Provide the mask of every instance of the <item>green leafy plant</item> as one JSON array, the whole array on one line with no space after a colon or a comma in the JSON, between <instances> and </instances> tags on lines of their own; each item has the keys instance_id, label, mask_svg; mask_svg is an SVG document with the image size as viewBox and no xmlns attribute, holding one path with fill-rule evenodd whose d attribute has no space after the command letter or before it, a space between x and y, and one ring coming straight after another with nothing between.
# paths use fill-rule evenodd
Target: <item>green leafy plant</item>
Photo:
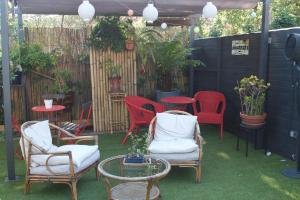
<instances>
[{"instance_id":1,"label":"green leafy plant","mask_svg":"<svg viewBox=\"0 0 300 200\"><path fill-rule=\"evenodd\" d=\"M135 40L136 36L135 27L134 28L133 23L131 19L127 19L122 23L122 27L123 27L126 39Z\"/></svg>"},{"instance_id":2,"label":"green leafy plant","mask_svg":"<svg viewBox=\"0 0 300 200\"><path fill-rule=\"evenodd\" d=\"M253 116L256 115L262 115L264 111L264 105L266 97L266 92L269 87L270 87L270 83L266 83L263 79L260 79L253 75L249 76L242 79L237 83L237 86L233 89L239 94L241 105L241 112L244 114Z\"/></svg>"},{"instance_id":3,"label":"green leafy plant","mask_svg":"<svg viewBox=\"0 0 300 200\"><path fill-rule=\"evenodd\" d=\"M24 43L20 45L14 45L11 49L10 54L11 62L12 62L14 66L20 65L22 68L24 73L30 72L31 70L35 70L40 71L46 69L51 69L57 62L56 56L50 53L47 53L43 51L41 47L37 44L28 44Z\"/></svg>"},{"instance_id":4,"label":"green leafy plant","mask_svg":"<svg viewBox=\"0 0 300 200\"><path fill-rule=\"evenodd\" d=\"M52 93L65 94L71 91L72 91L72 87L71 74L69 70L65 69L58 68L53 71L54 77L54 82L52 87L51 90Z\"/></svg>"},{"instance_id":5,"label":"green leafy plant","mask_svg":"<svg viewBox=\"0 0 300 200\"><path fill-rule=\"evenodd\" d=\"M272 21L271 26L274 29L285 28L292 27L296 27L297 25L297 17L292 14L291 14L289 10L285 8L280 8L282 9L278 9L278 10L275 14Z\"/></svg>"},{"instance_id":6,"label":"green leafy plant","mask_svg":"<svg viewBox=\"0 0 300 200\"><path fill-rule=\"evenodd\" d=\"M147 134L136 135L134 136L131 134L129 138L130 138L131 144L129 148L128 149L128 155L130 156L141 155L145 155L147 152L147 145L146 141L147 137Z\"/></svg>"},{"instance_id":7,"label":"green leafy plant","mask_svg":"<svg viewBox=\"0 0 300 200\"><path fill-rule=\"evenodd\" d=\"M113 16L109 16L111 17L105 17L101 18L93 29L89 38L88 41L89 46L92 46L98 49L106 49L111 48L113 51L118 52L122 51L124 48L125 41L126 37L125 33L126 29L126 27L119 17Z\"/></svg>"},{"instance_id":8,"label":"green leafy plant","mask_svg":"<svg viewBox=\"0 0 300 200\"><path fill-rule=\"evenodd\" d=\"M104 64L105 66L105 68L108 73L110 78L114 78L119 77L121 76L121 72L122 66L121 64L115 64L111 59L107 59L109 60L106 60Z\"/></svg>"},{"instance_id":9,"label":"green leafy plant","mask_svg":"<svg viewBox=\"0 0 300 200\"><path fill-rule=\"evenodd\" d=\"M173 87L174 83L174 79L177 73L185 69L189 66L193 66L194 67L204 63L200 62L202 61L188 59L188 57L191 53L191 49L184 46L179 39L173 39L173 40L158 42L155 47L154 58L154 62L156 67L156 71L158 84L158 88L164 91L170 91Z\"/></svg>"},{"instance_id":10,"label":"green leafy plant","mask_svg":"<svg viewBox=\"0 0 300 200\"><path fill-rule=\"evenodd\" d=\"M155 50L156 44L162 41L162 35L157 31L153 29L151 29L145 28L147 29L138 30L138 33L136 34L137 38L136 39L137 53L141 61L142 67L146 66L146 64L150 63L152 64L155 59L154 60L155 54Z\"/></svg>"}]
</instances>

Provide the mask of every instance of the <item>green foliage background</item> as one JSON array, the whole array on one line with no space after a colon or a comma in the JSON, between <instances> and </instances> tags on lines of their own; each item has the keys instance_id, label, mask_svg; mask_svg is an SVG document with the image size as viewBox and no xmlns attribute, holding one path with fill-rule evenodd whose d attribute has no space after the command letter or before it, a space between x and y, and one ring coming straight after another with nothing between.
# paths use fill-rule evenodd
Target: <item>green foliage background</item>
<instances>
[{"instance_id":1,"label":"green foliage background","mask_svg":"<svg viewBox=\"0 0 300 200\"><path fill-rule=\"evenodd\" d=\"M209 37L215 37L224 36L254 32L260 31L261 27L262 13L262 3L259 3L254 9L250 9L238 10L236 9L220 11L217 16L213 20L208 20L201 18L198 20L198 24L200 31L198 37L202 38ZM300 26L300 0L272 0L271 7L271 29L275 29L293 27ZM254 12L256 13L256 18L250 15Z\"/></svg>"}]
</instances>

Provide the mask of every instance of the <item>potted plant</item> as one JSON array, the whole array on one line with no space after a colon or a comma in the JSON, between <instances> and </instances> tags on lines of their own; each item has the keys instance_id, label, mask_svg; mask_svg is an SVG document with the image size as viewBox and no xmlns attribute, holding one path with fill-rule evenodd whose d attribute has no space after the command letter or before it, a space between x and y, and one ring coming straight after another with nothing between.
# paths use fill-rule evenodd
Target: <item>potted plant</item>
<instances>
[{"instance_id":1,"label":"potted plant","mask_svg":"<svg viewBox=\"0 0 300 200\"><path fill-rule=\"evenodd\" d=\"M120 64L115 64L111 59L107 59L104 64L107 72L108 72L109 79L110 83L110 91L113 92L120 92L121 90L121 73L122 65Z\"/></svg>"},{"instance_id":2,"label":"potted plant","mask_svg":"<svg viewBox=\"0 0 300 200\"><path fill-rule=\"evenodd\" d=\"M135 29L132 23L132 20L128 19L124 22L125 30L125 34L126 38L125 43L125 48L130 51L134 49L135 43L134 38L135 40L136 35L135 34Z\"/></svg>"},{"instance_id":3,"label":"potted plant","mask_svg":"<svg viewBox=\"0 0 300 200\"><path fill-rule=\"evenodd\" d=\"M32 44L22 43L24 44L17 45L13 47L10 53L11 59L13 63L15 66L20 65L24 73L35 71L39 72L44 70L45 69L49 70L50 69L56 64L56 56L50 53L47 53L43 52L42 48L37 44Z\"/></svg>"},{"instance_id":4,"label":"potted plant","mask_svg":"<svg viewBox=\"0 0 300 200\"><path fill-rule=\"evenodd\" d=\"M49 90L51 92L48 94L44 94L43 97L44 100L49 100L54 99L53 103L57 104L61 104L69 108L73 105L74 93L73 86L74 84L71 79L71 74L69 70L64 68L58 68L53 70L53 83Z\"/></svg>"},{"instance_id":5,"label":"potted plant","mask_svg":"<svg viewBox=\"0 0 300 200\"><path fill-rule=\"evenodd\" d=\"M50 53L43 52L42 48L37 44L29 44L25 43L19 44L15 43L10 49L10 66L11 78L12 84L21 84L22 76L24 74L31 72L38 73L38 74L42 71L46 69L48 70L52 68L56 63L56 56ZM0 62L2 61L2 57L0 57Z\"/></svg>"},{"instance_id":6,"label":"potted plant","mask_svg":"<svg viewBox=\"0 0 300 200\"><path fill-rule=\"evenodd\" d=\"M102 17L98 22L94 28L93 28L90 36L88 40L88 45L99 49L103 49L105 50L109 48L114 51L117 52L124 50L124 46L126 38L125 33L125 27L122 21L120 21L120 17L112 16L108 16L110 17Z\"/></svg>"},{"instance_id":7,"label":"potted plant","mask_svg":"<svg viewBox=\"0 0 300 200\"><path fill-rule=\"evenodd\" d=\"M156 67L157 81L157 88L158 86L157 95L157 101L164 97L169 96L179 96L179 90L174 87L176 83L176 77L177 73L185 69L189 66L196 66L202 64L199 60L192 60L188 58L188 55L191 54L191 49L185 47L179 39L172 39L174 40L163 41L157 43L155 49L154 62Z\"/></svg>"},{"instance_id":8,"label":"potted plant","mask_svg":"<svg viewBox=\"0 0 300 200\"><path fill-rule=\"evenodd\" d=\"M264 111L264 108L266 96L266 92L269 87L270 87L270 83L266 83L263 79L260 79L253 75L249 76L242 79L238 82L236 87L234 88L237 93L238 93L240 98L241 108L240 116L243 123L255 126L262 125L260 124L264 123L267 115Z\"/></svg>"},{"instance_id":9,"label":"potted plant","mask_svg":"<svg viewBox=\"0 0 300 200\"><path fill-rule=\"evenodd\" d=\"M128 154L125 156L124 163L145 163L146 161L145 157L143 156L146 154L147 150L147 145L146 141L147 135L148 134L138 135L133 136L131 133L130 138L131 142L131 146L128 149Z\"/></svg>"}]
</instances>

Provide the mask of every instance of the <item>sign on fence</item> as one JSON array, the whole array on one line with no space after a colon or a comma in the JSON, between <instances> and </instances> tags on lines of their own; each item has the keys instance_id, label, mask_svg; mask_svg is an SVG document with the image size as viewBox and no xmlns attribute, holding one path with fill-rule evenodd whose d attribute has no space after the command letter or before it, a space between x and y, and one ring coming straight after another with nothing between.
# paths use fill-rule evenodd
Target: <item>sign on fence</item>
<instances>
[{"instance_id":1,"label":"sign on fence","mask_svg":"<svg viewBox=\"0 0 300 200\"><path fill-rule=\"evenodd\" d=\"M232 55L249 55L249 39L245 39L247 40L233 40L232 43Z\"/></svg>"}]
</instances>

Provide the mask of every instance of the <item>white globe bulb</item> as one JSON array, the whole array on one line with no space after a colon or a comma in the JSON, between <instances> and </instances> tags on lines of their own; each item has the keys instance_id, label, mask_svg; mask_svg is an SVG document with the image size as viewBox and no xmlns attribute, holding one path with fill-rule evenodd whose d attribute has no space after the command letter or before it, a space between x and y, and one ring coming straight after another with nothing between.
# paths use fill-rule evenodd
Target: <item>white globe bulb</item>
<instances>
[{"instance_id":1,"label":"white globe bulb","mask_svg":"<svg viewBox=\"0 0 300 200\"><path fill-rule=\"evenodd\" d=\"M216 16L218 11L217 10L216 6L211 2L207 2L205 6L203 8L203 16L206 18L212 18Z\"/></svg>"},{"instance_id":2,"label":"white globe bulb","mask_svg":"<svg viewBox=\"0 0 300 200\"><path fill-rule=\"evenodd\" d=\"M78 8L78 12L79 16L83 19L83 21L87 22L91 21L95 14L95 9L93 5L91 4L90 3L88 0L84 0L80 6Z\"/></svg>"},{"instance_id":3,"label":"white globe bulb","mask_svg":"<svg viewBox=\"0 0 300 200\"><path fill-rule=\"evenodd\" d=\"M148 23L153 23L158 17L158 11L156 7L155 8L153 3L149 3L143 10L143 16Z\"/></svg>"},{"instance_id":4,"label":"white globe bulb","mask_svg":"<svg viewBox=\"0 0 300 200\"><path fill-rule=\"evenodd\" d=\"M198 26L194 27L194 31L193 29L194 33L199 33L200 32L200 28Z\"/></svg>"},{"instance_id":5,"label":"white globe bulb","mask_svg":"<svg viewBox=\"0 0 300 200\"><path fill-rule=\"evenodd\" d=\"M161 28L164 29L168 28L167 27L167 22L166 24L165 22L161 24Z\"/></svg>"}]
</instances>

